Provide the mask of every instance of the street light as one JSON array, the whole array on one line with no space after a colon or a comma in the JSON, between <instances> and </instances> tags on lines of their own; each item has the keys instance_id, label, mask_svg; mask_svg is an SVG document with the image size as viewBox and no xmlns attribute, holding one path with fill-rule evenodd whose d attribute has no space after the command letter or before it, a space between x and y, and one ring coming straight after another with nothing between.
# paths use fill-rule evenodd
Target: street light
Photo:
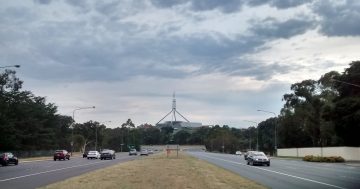
<instances>
[{"instance_id":1,"label":"street light","mask_svg":"<svg viewBox=\"0 0 360 189\"><path fill-rule=\"evenodd\" d=\"M275 154L277 154L277 124L275 119L275 127L274 131L275 129L274 134L274 142ZM273 114L276 119L276 113L270 111L260 110L256 110L259 111L267 113Z\"/></svg>"},{"instance_id":2,"label":"street light","mask_svg":"<svg viewBox=\"0 0 360 189\"><path fill-rule=\"evenodd\" d=\"M257 138L256 151L258 151L259 145L258 143L259 139L258 125L258 123L253 121L245 120L242 121L254 123L256 124Z\"/></svg>"},{"instance_id":3,"label":"street light","mask_svg":"<svg viewBox=\"0 0 360 189\"><path fill-rule=\"evenodd\" d=\"M73 118L72 130L72 134L71 141L72 139L71 144L71 155L72 157L73 149L73 144L74 146L73 137L73 132L75 121L75 112L79 110L88 109L95 109L95 106L91 106L93 107L84 107L78 108L73 110L73 115L72 119Z\"/></svg>"},{"instance_id":4,"label":"street light","mask_svg":"<svg viewBox=\"0 0 360 189\"><path fill-rule=\"evenodd\" d=\"M95 134L96 138L95 145L95 152L97 149L97 127L95 124L95 131L96 129ZM109 123L112 121L107 121L99 123L99 125L101 125L105 123Z\"/></svg>"},{"instance_id":5,"label":"street light","mask_svg":"<svg viewBox=\"0 0 360 189\"><path fill-rule=\"evenodd\" d=\"M20 65L9 65L7 66L0 66L0 68L7 68L11 67L20 68Z\"/></svg>"}]
</instances>

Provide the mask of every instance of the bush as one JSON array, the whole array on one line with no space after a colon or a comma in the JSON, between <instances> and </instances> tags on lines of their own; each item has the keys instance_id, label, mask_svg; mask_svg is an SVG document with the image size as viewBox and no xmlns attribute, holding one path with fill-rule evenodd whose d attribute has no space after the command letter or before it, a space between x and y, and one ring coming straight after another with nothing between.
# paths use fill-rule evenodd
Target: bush
<instances>
[{"instance_id":1,"label":"bush","mask_svg":"<svg viewBox=\"0 0 360 189\"><path fill-rule=\"evenodd\" d=\"M342 156L336 156L324 157L309 155L305 155L307 156L303 157L303 161L316 162L331 162L329 163L334 162L345 162L344 158L340 157Z\"/></svg>"}]
</instances>

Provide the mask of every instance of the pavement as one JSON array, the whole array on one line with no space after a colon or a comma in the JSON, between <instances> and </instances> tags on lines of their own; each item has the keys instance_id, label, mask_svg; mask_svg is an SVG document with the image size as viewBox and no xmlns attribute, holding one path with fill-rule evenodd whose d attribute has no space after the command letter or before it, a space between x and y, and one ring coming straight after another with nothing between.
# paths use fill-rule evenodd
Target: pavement
<instances>
[{"instance_id":1,"label":"pavement","mask_svg":"<svg viewBox=\"0 0 360 189\"><path fill-rule=\"evenodd\" d=\"M354 165L346 163L323 163L305 162L297 159L277 158L271 158L271 163L270 167L264 166L249 166L244 159L244 156L238 156L230 154L223 154L204 152L189 152L187 153L195 157L231 171L244 177L259 183L269 188L286 189L300 189L309 188L313 189L332 188L338 188L342 189L346 188L351 189L360 189L360 167L358 163Z\"/></svg>"},{"instance_id":2,"label":"pavement","mask_svg":"<svg viewBox=\"0 0 360 189\"><path fill-rule=\"evenodd\" d=\"M0 189L27 189L36 188L60 181L102 168L103 168L120 163L130 161L138 158L138 156L130 156L125 152L122 153L116 153L116 159L112 160L103 160L97 159L89 160L85 158L79 157L71 157L70 160L55 161L51 160L34 160L29 162L23 163L20 162L18 166L12 165L0 167Z\"/></svg>"}]
</instances>

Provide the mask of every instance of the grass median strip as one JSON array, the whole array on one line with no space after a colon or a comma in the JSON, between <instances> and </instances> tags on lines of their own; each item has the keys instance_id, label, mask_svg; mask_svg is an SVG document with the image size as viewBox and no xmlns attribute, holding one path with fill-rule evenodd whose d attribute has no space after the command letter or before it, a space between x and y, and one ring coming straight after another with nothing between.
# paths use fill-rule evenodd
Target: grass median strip
<instances>
[{"instance_id":1,"label":"grass median strip","mask_svg":"<svg viewBox=\"0 0 360 189\"><path fill-rule=\"evenodd\" d=\"M223 188L227 189L238 188L266 188L261 185L241 177L236 174L203 161L192 157L184 153L180 153L178 158L173 157L167 158L165 154L161 153L155 155L124 163L117 164L117 165L82 175L56 183L44 187L42 188L50 189L54 188L58 189L79 188L77 189L100 188L111 188L138 189L144 188L151 189L165 189L169 188L174 189L212 189Z\"/></svg>"}]
</instances>

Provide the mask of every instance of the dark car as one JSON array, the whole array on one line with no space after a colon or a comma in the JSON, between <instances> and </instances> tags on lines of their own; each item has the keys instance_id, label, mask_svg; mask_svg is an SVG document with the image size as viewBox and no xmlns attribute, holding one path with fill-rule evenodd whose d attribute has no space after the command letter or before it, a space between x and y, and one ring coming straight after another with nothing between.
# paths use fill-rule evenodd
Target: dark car
<instances>
[{"instance_id":1,"label":"dark car","mask_svg":"<svg viewBox=\"0 0 360 189\"><path fill-rule=\"evenodd\" d=\"M18 165L18 158L15 156L10 152L7 152L0 154L0 163L2 166L6 166L10 164Z\"/></svg>"},{"instance_id":2,"label":"dark car","mask_svg":"<svg viewBox=\"0 0 360 189\"><path fill-rule=\"evenodd\" d=\"M83 154L83 158L86 158L88 153L88 151L85 151Z\"/></svg>"},{"instance_id":3,"label":"dark car","mask_svg":"<svg viewBox=\"0 0 360 189\"><path fill-rule=\"evenodd\" d=\"M66 159L70 160L70 153L69 155L68 151L64 150L56 150L54 154L54 161L59 160L66 160Z\"/></svg>"},{"instance_id":4,"label":"dark car","mask_svg":"<svg viewBox=\"0 0 360 189\"><path fill-rule=\"evenodd\" d=\"M248 166L249 164L252 165L265 165L270 166L270 159L262 152L253 152L248 155L247 162Z\"/></svg>"},{"instance_id":5,"label":"dark car","mask_svg":"<svg viewBox=\"0 0 360 189\"><path fill-rule=\"evenodd\" d=\"M113 150L103 150L101 153L100 158L101 160L110 159L114 159L116 158L115 151Z\"/></svg>"}]
</instances>

